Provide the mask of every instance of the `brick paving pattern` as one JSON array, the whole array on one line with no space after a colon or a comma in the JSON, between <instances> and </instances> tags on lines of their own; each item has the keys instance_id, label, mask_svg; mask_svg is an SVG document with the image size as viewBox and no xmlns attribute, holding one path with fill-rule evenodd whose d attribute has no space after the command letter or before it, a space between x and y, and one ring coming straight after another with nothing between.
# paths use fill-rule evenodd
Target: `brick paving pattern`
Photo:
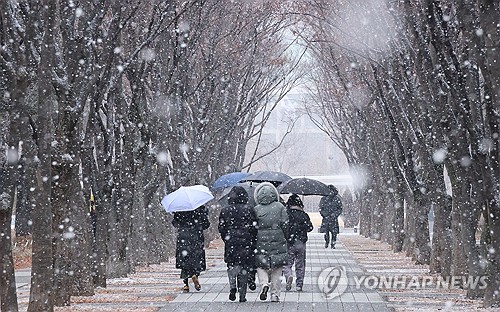
<instances>
[{"instance_id":1,"label":"brick paving pattern","mask_svg":"<svg viewBox=\"0 0 500 312\"><path fill-rule=\"evenodd\" d=\"M199 278L203 288L198 293L191 284L191 293L181 293L182 282L179 278L179 270L175 269L174 260L169 263L142 268L127 278L119 279L110 279L106 289L98 289L93 297L72 297L72 306L57 308L56 311L170 311L181 312L212 311L216 312L235 311L241 312L250 311L295 311L299 312L314 311L389 311L385 301L376 290L355 287L353 276L365 273L341 241L346 235L340 234L336 249L324 248L323 234L310 233L307 248L306 273L302 292L296 292L294 284L291 291L285 291L285 283L282 277L282 289L279 303L258 300L259 289L247 293L247 302L243 303L228 301L229 289L225 263L223 261L223 247L219 242L207 250L207 269ZM346 268L348 279L346 291L338 297L331 299L325 299L317 284L318 277L323 270L340 265ZM20 305L20 311L26 311L29 297L29 269L16 272Z\"/></svg>"},{"instance_id":2,"label":"brick paving pattern","mask_svg":"<svg viewBox=\"0 0 500 312\"><path fill-rule=\"evenodd\" d=\"M341 234L336 249L324 248L323 234L311 233L307 245L306 273L302 292L296 292L294 287L288 292L284 290L285 286L284 278L282 276L282 290L279 303L266 301L262 301L258 298L259 290L247 292L247 302L243 303L228 301L229 288L226 271L226 265L222 263L202 274L200 278L203 290L180 294L159 311L191 312L204 311L236 311L240 312L249 311L326 311L389 311L384 300L375 290L367 289L356 289L353 277L355 275L362 275L363 271L356 262L350 253L343 247ZM318 276L325 268L341 265L346 268L348 279L347 290L337 298L325 299L317 284Z\"/></svg>"}]
</instances>

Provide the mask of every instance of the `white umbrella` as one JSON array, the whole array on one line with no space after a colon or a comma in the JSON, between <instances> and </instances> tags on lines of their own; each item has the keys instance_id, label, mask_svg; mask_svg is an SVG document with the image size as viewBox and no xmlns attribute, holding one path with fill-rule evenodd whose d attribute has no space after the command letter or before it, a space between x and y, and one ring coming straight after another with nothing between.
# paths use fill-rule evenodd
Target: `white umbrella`
<instances>
[{"instance_id":1,"label":"white umbrella","mask_svg":"<svg viewBox=\"0 0 500 312\"><path fill-rule=\"evenodd\" d=\"M182 186L177 190L173 192L168 194L162 199L161 203L167 212L186 211L190 211L194 210L204 204L213 199L214 197L210 191L207 186L201 185L194 185L192 186Z\"/></svg>"}]
</instances>

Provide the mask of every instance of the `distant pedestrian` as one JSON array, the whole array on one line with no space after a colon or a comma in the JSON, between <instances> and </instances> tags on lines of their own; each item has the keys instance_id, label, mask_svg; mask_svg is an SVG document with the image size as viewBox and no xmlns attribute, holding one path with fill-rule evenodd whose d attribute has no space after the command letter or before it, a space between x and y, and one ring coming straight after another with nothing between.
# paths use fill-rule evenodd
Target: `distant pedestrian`
<instances>
[{"instance_id":1,"label":"distant pedestrian","mask_svg":"<svg viewBox=\"0 0 500 312\"><path fill-rule=\"evenodd\" d=\"M304 206L299 196L293 193L289 198L287 202L289 222L288 255L288 263L283 270L286 282L286 289L287 291L291 290L293 280L292 267L295 263L296 283L296 291L302 291L304 280L306 260L306 243L308 239L307 232L314 230L309 215L303 210Z\"/></svg>"},{"instance_id":2,"label":"distant pedestrian","mask_svg":"<svg viewBox=\"0 0 500 312\"><path fill-rule=\"evenodd\" d=\"M331 195L323 196L320 201L319 208L320 214L323 218L321 227L325 234L325 248L329 248L328 247L330 243L332 249L335 249L336 239L339 232L339 227L338 218L342 212L342 203L336 187L332 185L328 185L331 191Z\"/></svg>"},{"instance_id":3,"label":"distant pedestrian","mask_svg":"<svg viewBox=\"0 0 500 312\"><path fill-rule=\"evenodd\" d=\"M256 247L256 254L257 274L261 285L260 300L266 300L268 291L271 290L271 302L279 302L280 289L282 269L288 262L286 239L288 235L288 216L285 208L279 201L279 194L275 187L269 182L262 182L256 187L254 196L257 205L254 207L258 221L258 229ZM269 281L271 284L271 288L269 288Z\"/></svg>"},{"instance_id":4,"label":"distant pedestrian","mask_svg":"<svg viewBox=\"0 0 500 312\"><path fill-rule=\"evenodd\" d=\"M206 263L204 245L204 236L203 231L209 228L210 224L208 218L208 211L205 206L201 206L192 211L174 212L174 217L171 224L178 230L176 249L176 268L181 269L181 277L184 283L183 292L189 292L189 288L188 279L191 278L196 290L200 291L201 287L199 280L199 276L202 271L206 270Z\"/></svg>"},{"instance_id":5,"label":"distant pedestrian","mask_svg":"<svg viewBox=\"0 0 500 312\"><path fill-rule=\"evenodd\" d=\"M236 298L236 293L238 290L240 302L246 302L246 291L248 278L255 266L255 256L254 251L256 246L257 232L257 219L253 206L249 205L248 195L245 189L240 186L234 186L228 194L228 206L223 207L220 214L218 228L225 245L224 260L227 264L227 270L230 287L229 299L233 302Z\"/></svg>"}]
</instances>

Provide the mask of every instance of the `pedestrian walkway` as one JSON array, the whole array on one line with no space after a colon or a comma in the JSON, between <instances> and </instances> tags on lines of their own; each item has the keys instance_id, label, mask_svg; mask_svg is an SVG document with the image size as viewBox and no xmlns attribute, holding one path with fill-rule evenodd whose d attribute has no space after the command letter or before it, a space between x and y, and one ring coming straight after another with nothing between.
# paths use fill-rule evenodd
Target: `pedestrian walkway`
<instances>
[{"instance_id":1,"label":"pedestrian walkway","mask_svg":"<svg viewBox=\"0 0 500 312\"><path fill-rule=\"evenodd\" d=\"M126 278L108 280L108 287L104 289L96 289L96 295L89 297L72 297L71 306L57 308L57 312L76 311L166 311L184 312L212 311L216 312L235 311L241 312L252 311L301 311L347 311L351 312L378 311L389 311L385 301L375 289L355 288L354 277L366 274L342 243L348 234L340 234L336 249L324 248L323 234L310 233L307 249L306 271L303 292L296 292L293 284L292 291L286 292L284 278L282 282L282 290L279 303L269 302L269 298L265 303L258 299L259 289L247 293L247 302L243 303L228 301L229 289L226 266L223 260L223 246L221 242L213 242L207 252L207 270L199 277L203 287L198 293L191 284L191 293L182 293L182 283L179 277L179 270L175 268L175 261L143 268L138 268L137 272ZM346 291L339 296L332 299L325 299L317 283L318 277L324 270L336 266L344 266L348 277ZM29 270L20 270L15 272L21 311L26 311L29 297Z\"/></svg>"},{"instance_id":2,"label":"pedestrian walkway","mask_svg":"<svg viewBox=\"0 0 500 312\"><path fill-rule=\"evenodd\" d=\"M282 282L282 290L279 303L258 300L259 290L247 292L247 302L243 303L228 301L229 289L225 263L221 263L205 272L199 277L202 284L202 289L199 293L193 290L189 293L182 293L160 310L165 312L170 311L180 312L185 311L193 312L198 311L215 311L219 312L232 311L244 312L249 311L298 311L302 312L309 311L361 311L389 311L385 302L375 289L355 289L354 276L362 275L363 271L356 262L350 253L343 247L341 235L336 249L324 248L323 235L318 233L310 233L307 248L306 273L302 292L296 292L294 287L288 292L284 290L284 278ZM317 283L318 277L323 270L335 266L342 266L346 268L348 279L348 283L346 291L336 298L326 300Z\"/></svg>"}]
</instances>

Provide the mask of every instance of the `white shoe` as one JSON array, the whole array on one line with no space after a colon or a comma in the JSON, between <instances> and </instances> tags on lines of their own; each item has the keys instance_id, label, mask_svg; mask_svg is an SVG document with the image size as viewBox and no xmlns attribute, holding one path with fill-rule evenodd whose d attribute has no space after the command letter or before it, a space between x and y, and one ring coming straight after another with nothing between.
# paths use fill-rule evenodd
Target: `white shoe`
<instances>
[{"instance_id":1,"label":"white shoe","mask_svg":"<svg viewBox=\"0 0 500 312\"><path fill-rule=\"evenodd\" d=\"M280 302L279 297L276 295L271 295L271 302Z\"/></svg>"}]
</instances>

